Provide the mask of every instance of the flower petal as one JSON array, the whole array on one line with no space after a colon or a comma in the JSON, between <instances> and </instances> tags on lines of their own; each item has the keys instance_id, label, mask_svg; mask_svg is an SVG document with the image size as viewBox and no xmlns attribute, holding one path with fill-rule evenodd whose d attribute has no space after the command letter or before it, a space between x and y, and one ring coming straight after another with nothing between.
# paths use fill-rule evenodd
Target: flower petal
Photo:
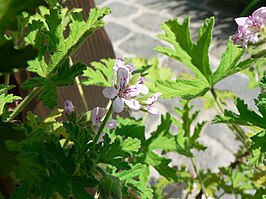
<instances>
[{"instance_id":1,"label":"flower petal","mask_svg":"<svg viewBox=\"0 0 266 199\"><path fill-rule=\"evenodd\" d=\"M124 108L124 104L123 100L119 97L118 97L114 100L113 104L113 108L114 112L118 113L122 112Z\"/></svg>"},{"instance_id":2,"label":"flower petal","mask_svg":"<svg viewBox=\"0 0 266 199\"><path fill-rule=\"evenodd\" d=\"M113 68L114 73L116 73L119 68L125 68L125 63L124 59L120 58L117 58L115 62L115 64Z\"/></svg>"},{"instance_id":3,"label":"flower petal","mask_svg":"<svg viewBox=\"0 0 266 199\"><path fill-rule=\"evenodd\" d=\"M140 109L140 105L139 101L138 101L134 99L128 99L130 100L125 100L125 104L133 111L138 111Z\"/></svg>"},{"instance_id":4,"label":"flower petal","mask_svg":"<svg viewBox=\"0 0 266 199\"><path fill-rule=\"evenodd\" d=\"M118 95L119 92L116 88L112 87L107 87L103 89L102 92L104 96L105 97L109 99L113 99L114 98Z\"/></svg>"},{"instance_id":5,"label":"flower petal","mask_svg":"<svg viewBox=\"0 0 266 199\"><path fill-rule=\"evenodd\" d=\"M263 21L265 24L266 22L266 7L262 7L258 9L253 12L252 16L254 17L258 17L264 20Z\"/></svg>"},{"instance_id":6,"label":"flower petal","mask_svg":"<svg viewBox=\"0 0 266 199\"><path fill-rule=\"evenodd\" d=\"M137 90L139 94L147 95L149 92L149 91L148 87L142 84L136 84Z\"/></svg>"},{"instance_id":7,"label":"flower petal","mask_svg":"<svg viewBox=\"0 0 266 199\"><path fill-rule=\"evenodd\" d=\"M158 92L156 93L146 100L143 102L146 104L151 105L155 103L161 95L161 92Z\"/></svg>"},{"instance_id":8,"label":"flower petal","mask_svg":"<svg viewBox=\"0 0 266 199\"><path fill-rule=\"evenodd\" d=\"M247 17L238 17L240 18L235 18L235 22L236 22L238 26L244 26L246 22L246 20L249 18Z\"/></svg>"},{"instance_id":9,"label":"flower petal","mask_svg":"<svg viewBox=\"0 0 266 199\"><path fill-rule=\"evenodd\" d=\"M149 106L147 109L147 111L151 114L155 115L159 115L160 113L158 109L153 107L154 106Z\"/></svg>"},{"instance_id":10,"label":"flower petal","mask_svg":"<svg viewBox=\"0 0 266 199\"><path fill-rule=\"evenodd\" d=\"M99 107L95 107L91 112L91 119L93 126L95 126L99 127L106 113L106 109L104 108Z\"/></svg>"},{"instance_id":11,"label":"flower petal","mask_svg":"<svg viewBox=\"0 0 266 199\"><path fill-rule=\"evenodd\" d=\"M129 81L129 74L128 70L127 70L124 68L119 68L117 71L117 87L119 91L122 89L126 88L127 85Z\"/></svg>"},{"instance_id":12,"label":"flower petal","mask_svg":"<svg viewBox=\"0 0 266 199\"><path fill-rule=\"evenodd\" d=\"M117 121L113 119L111 119L107 121L106 127L109 129L113 129L117 127L118 125Z\"/></svg>"}]
</instances>

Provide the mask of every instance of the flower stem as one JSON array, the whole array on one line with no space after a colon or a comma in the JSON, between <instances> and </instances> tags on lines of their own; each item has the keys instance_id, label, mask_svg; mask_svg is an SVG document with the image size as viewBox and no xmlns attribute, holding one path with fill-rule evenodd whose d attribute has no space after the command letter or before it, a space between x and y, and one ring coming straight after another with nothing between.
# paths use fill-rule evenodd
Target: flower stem
<instances>
[{"instance_id":1,"label":"flower stem","mask_svg":"<svg viewBox=\"0 0 266 199\"><path fill-rule=\"evenodd\" d=\"M82 100L82 102L84 106L86 112L90 111L89 110L85 95L84 94L83 88L82 87L78 76L76 76L75 79L76 84L80 95ZM69 59L69 63L71 67L73 64L72 58L70 56Z\"/></svg>"},{"instance_id":2,"label":"flower stem","mask_svg":"<svg viewBox=\"0 0 266 199\"><path fill-rule=\"evenodd\" d=\"M28 96L26 96L22 102L16 107L10 116L7 120L7 122L9 122L13 120L19 113L23 111L23 110L33 99L35 97L39 94L42 89L42 87L37 87L35 88L30 92Z\"/></svg>"},{"instance_id":3,"label":"flower stem","mask_svg":"<svg viewBox=\"0 0 266 199\"><path fill-rule=\"evenodd\" d=\"M242 143L244 146L248 148L248 144L246 143L247 137L244 132L243 129L238 126L234 124L230 125L231 124L227 124L228 126L235 134ZM224 110L223 106L221 102L217 96L216 92L215 92L214 88L210 88L212 89L210 90L215 101L217 105L222 113L223 114L224 114Z\"/></svg>"},{"instance_id":4,"label":"flower stem","mask_svg":"<svg viewBox=\"0 0 266 199\"><path fill-rule=\"evenodd\" d=\"M203 182L201 177L199 173L198 174L198 170L193 157L191 158L190 158L194 169L195 173L196 174L198 179L200 183L201 189L203 193L204 194L206 199L208 198L207 194L206 189Z\"/></svg>"},{"instance_id":5,"label":"flower stem","mask_svg":"<svg viewBox=\"0 0 266 199\"><path fill-rule=\"evenodd\" d=\"M96 144L97 143L100 136L107 122L112 114L113 110L113 102L112 102L108 110L108 111L105 116L103 122L102 122L100 127L93 141L93 144Z\"/></svg>"},{"instance_id":6,"label":"flower stem","mask_svg":"<svg viewBox=\"0 0 266 199\"><path fill-rule=\"evenodd\" d=\"M90 111L89 110L85 95L84 94L83 88L82 87L78 76L76 77L75 78L75 79L77 86L79 92L84 106L86 112Z\"/></svg>"}]
</instances>

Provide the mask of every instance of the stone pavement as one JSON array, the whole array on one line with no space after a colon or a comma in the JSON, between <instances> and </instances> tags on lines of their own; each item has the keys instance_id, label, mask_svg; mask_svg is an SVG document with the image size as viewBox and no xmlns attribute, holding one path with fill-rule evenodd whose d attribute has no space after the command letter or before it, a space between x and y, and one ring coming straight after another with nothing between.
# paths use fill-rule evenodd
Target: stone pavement
<instances>
[{"instance_id":1,"label":"stone pavement","mask_svg":"<svg viewBox=\"0 0 266 199\"><path fill-rule=\"evenodd\" d=\"M105 28L112 42L117 57L145 57L150 58L154 56L158 56L161 66L169 67L178 74L189 71L176 61L153 51L153 48L163 43L155 37L156 35L163 32L160 28L160 24L171 18L178 17L180 22L189 15L191 19L191 26L192 38L196 38L197 31L206 17L215 16L216 20L216 24L214 28L214 36L210 51L210 64L214 70L218 65L220 57L227 44L228 37L235 31L236 27L233 20L234 9L225 5L219 5L218 1L213 0L208 4L201 3L203 0L95 0L97 6L102 7L108 6L113 12L105 18L106 24ZM227 126L221 124L213 125L208 123L200 139L200 141L209 148L205 151L196 153L196 162L199 168L209 168L213 170L217 170L221 166L229 165L234 159L233 153L236 153L240 143L234 139L234 136ZM255 90L246 90L248 81L242 74L238 74L221 81L216 87L232 91L245 100L252 106L254 106L253 100L259 93ZM174 114L174 108L173 104L177 106L177 99L172 99L168 100L161 100L157 105L162 113L169 112ZM191 169L190 160L175 154L169 153L168 157L172 159L172 165L187 164ZM156 128L160 118L155 116L149 116L146 122L147 126L149 132ZM214 110L209 110L199 115L199 120L210 120L218 113ZM194 100L195 107L202 109L202 100ZM182 198L182 194L180 191L171 196L174 198ZM159 174L153 173L153 177L157 178ZM223 199L231 198L231 196L225 195ZM136 117L142 117L142 115L136 115ZM232 104L232 110L235 106Z\"/></svg>"}]
</instances>

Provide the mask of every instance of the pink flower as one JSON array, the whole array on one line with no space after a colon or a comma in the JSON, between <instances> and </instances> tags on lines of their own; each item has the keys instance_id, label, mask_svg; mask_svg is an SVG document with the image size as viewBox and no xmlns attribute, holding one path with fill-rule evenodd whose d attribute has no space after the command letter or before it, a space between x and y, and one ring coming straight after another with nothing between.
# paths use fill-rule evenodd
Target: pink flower
<instances>
[{"instance_id":1,"label":"pink flower","mask_svg":"<svg viewBox=\"0 0 266 199\"><path fill-rule=\"evenodd\" d=\"M124 104L126 104L132 111L136 111L140 109L141 105L140 107L139 101L134 98L138 96L141 94L146 94L149 92L147 87L144 84L144 83L143 79L139 78L137 83L132 85L128 84L131 78L131 73L133 69L131 65L125 65L125 63L123 59L117 59L114 68L114 72L116 73L117 77L117 82L116 87L109 87L105 88L102 92L105 97L109 99L114 99L113 104L114 112L118 113L122 112L124 108Z\"/></svg>"},{"instance_id":2,"label":"pink flower","mask_svg":"<svg viewBox=\"0 0 266 199\"><path fill-rule=\"evenodd\" d=\"M233 35L232 36L233 43L236 44L240 45L244 48L247 48L248 44L250 43L254 44L258 42L261 35L262 28L263 28L266 23L266 7L262 7L254 11L252 15L248 17L240 17L235 19L236 22L238 26L238 31Z\"/></svg>"},{"instance_id":3,"label":"pink flower","mask_svg":"<svg viewBox=\"0 0 266 199\"><path fill-rule=\"evenodd\" d=\"M144 109L148 111L150 113L155 115L159 115L160 114L159 110L153 107L153 105L158 99L161 95L161 94L162 93L158 92L156 93L152 96L146 100L142 102L146 104L146 107Z\"/></svg>"},{"instance_id":4,"label":"pink flower","mask_svg":"<svg viewBox=\"0 0 266 199\"><path fill-rule=\"evenodd\" d=\"M91 120L93 127L99 128L107 112L106 113L106 109L99 107L95 107L91 112ZM109 120L108 121L106 125L107 128L111 129L115 128L118 125L116 121L117 120L111 119Z\"/></svg>"}]
</instances>

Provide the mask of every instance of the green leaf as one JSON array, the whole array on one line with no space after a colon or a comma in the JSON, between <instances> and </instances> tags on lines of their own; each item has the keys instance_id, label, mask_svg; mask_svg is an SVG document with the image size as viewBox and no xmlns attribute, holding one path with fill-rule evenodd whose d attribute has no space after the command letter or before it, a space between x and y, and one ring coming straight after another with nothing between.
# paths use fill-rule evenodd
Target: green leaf
<instances>
[{"instance_id":1,"label":"green leaf","mask_svg":"<svg viewBox=\"0 0 266 199\"><path fill-rule=\"evenodd\" d=\"M17 186L11 195L10 198L12 199L16 199L27 198L29 195L29 191L30 187L26 184L28 183L25 183L21 184L18 188Z\"/></svg>"},{"instance_id":2,"label":"green leaf","mask_svg":"<svg viewBox=\"0 0 266 199\"><path fill-rule=\"evenodd\" d=\"M23 11L34 12L36 11L36 7L40 5L47 5L45 1L43 0L26 0L22 1L18 0L0 0L0 32L1 32L7 28L11 29L12 30L17 30L17 15L21 14Z\"/></svg>"},{"instance_id":3,"label":"green leaf","mask_svg":"<svg viewBox=\"0 0 266 199\"><path fill-rule=\"evenodd\" d=\"M31 89L35 87L39 87L45 85L46 81L46 78L42 77L33 77L35 78L31 78L27 79L24 83L23 81L22 88L27 89Z\"/></svg>"},{"instance_id":4,"label":"green leaf","mask_svg":"<svg viewBox=\"0 0 266 199\"><path fill-rule=\"evenodd\" d=\"M20 151L19 142L25 138L25 136L24 132L15 128L14 128L13 124L9 123L2 122L2 120L0 120L0 129L1 127L0 136L0 154L1 158L0 165L0 175L8 175L8 173L14 170L15 166L19 164L19 160L18 162L17 157L18 156ZM8 140L9 144L6 144ZM12 144L9 142L13 141Z\"/></svg>"},{"instance_id":5,"label":"green leaf","mask_svg":"<svg viewBox=\"0 0 266 199\"><path fill-rule=\"evenodd\" d=\"M115 173L114 174L115 176L119 178L122 183L123 181L124 186L129 186L134 188L141 197L143 199L147 198L151 199L152 197L152 189L148 188L148 174L146 171L148 170L147 166L139 164L135 164L137 165L132 166L130 170L126 170L121 172ZM144 174L145 176L142 175Z\"/></svg>"},{"instance_id":6,"label":"green leaf","mask_svg":"<svg viewBox=\"0 0 266 199\"><path fill-rule=\"evenodd\" d=\"M7 94L1 94L0 97L0 115L4 112L4 108L7 103L11 103L17 100L19 100L22 98L18 96L15 96L12 94L5 95Z\"/></svg>"},{"instance_id":7,"label":"green leaf","mask_svg":"<svg viewBox=\"0 0 266 199\"><path fill-rule=\"evenodd\" d=\"M171 160L164 157L158 155L152 151L148 151L147 153L146 151L145 163L154 167L160 174L161 175L167 178L168 180L172 180L177 181L178 179L176 174L177 170L169 166L169 164L171 161Z\"/></svg>"},{"instance_id":8,"label":"green leaf","mask_svg":"<svg viewBox=\"0 0 266 199\"><path fill-rule=\"evenodd\" d=\"M167 186L172 184L172 182L163 177L160 177L157 182L157 183L152 185L152 188L154 192L153 193L153 198L156 199L164 199L163 195L164 193L165 187L167 187Z\"/></svg>"},{"instance_id":9,"label":"green leaf","mask_svg":"<svg viewBox=\"0 0 266 199\"><path fill-rule=\"evenodd\" d=\"M144 145L146 141L145 136L145 127L143 124L142 119L136 120L132 118L127 118L117 117L116 119L119 125L115 130L114 133L117 135L128 137L136 138L140 140L142 146Z\"/></svg>"},{"instance_id":10,"label":"green leaf","mask_svg":"<svg viewBox=\"0 0 266 199\"><path fill-rule=\"evenodd\" d=\"M228 76L229 76L242 70L246 68L251 65L254 61L256 59L249 58L245 60L240 62L240 60L243 55L245 51L241 48L240 48L236 45L233 44L231 37L230 38L228 42L227 48L223 54L219 65L216 71L214 72L213 77L213 84L214 84Z\"/></svg>"},{"instance_id":11,"label":"green leaf","mask_svg":"<svg viewBox=\"0 0 266 199\"><path fill-rule=\"evenodd\" d=\"M106 86L110 86L111 84L113 73L114 59L103 59L99 61L101 62L92 62L91 65L93 68L88 67L84 72L84 77L87 77L87 79L80 81L85 85L89 85Z\"/></svg>"},{"instance_id":12,"label":"green leaf","mask_svg":"<svg viewBox=\"0 0 266 199\"><path fill-rule=\"evenodd\" d=\"M182 79L178 79L175 81L170 80L162 81L158 81L157 80L156 85L158 88L162 93L162 97L165 98L171 98L175 97L180 96L185 99L192 99L198 96L202 96L210 89L209 84L205 81L207 80L198 79L188 80Z\"/></svg>"},{"instance_id":13,"label":"green leaf","mask_svg":"<svg viewBox=\"0 0 266 199\"><path fill-rule=\"evenodd\" d=\"M83 74L83 71L86 67L86 65L79 63L73 64L75 65L70 66L68 61L67 60L64 64L59 67L58 67L56 71L54 71L52 76L48 78L40 77L31 78L27 80L27 81L22 84L23 88L30 88L39 87L41 86L43 88L38 98L44 102L42 103L52 109L53 108L57 105L57 87L60 86L66 86L73 85L74 83L75 77Z\"/></svg>"},{"instance_id":14,"label":"green leaf","mask_svg":"<svg viewBox=\"0 0 266 199\"><path fill-rule=\"evenodd\" d=\"M86 65L79 62L80 63L75 63L74 65L70 66L68 61L67 60L64 64L57 68L57 69L49 79L53 81L57 86L66 86L73 85L74 83L75 77L83 74L83 70L87 69L86 68Z\"/></svg>"},{"instance_id":15,"label":"green leaf","mask_svg":"<svg viewBox=\"0 0 266 199\"><path fill-rule=\"evenodd\" d=\"M53 81L46 80L44 83L43 89L38 97L43 103L43 104L51 109L53 109L57 104L57 88L56 83L55 85Z\"/></svg>"},{"instance_id":16,"label":"green leaf","mask_svg":"<svg viewBox=\"0 0 266 199\"><path fill-rule=\"evenodd\" d=\"M38 15L36 19L41 21L44 23L40 32L36 32L36 26L40 26L40 22L32 24L32 28L30 34L28 38L32 43L33 39L35 44L40 51L39 57L30 63L29 71L35 72L39 75L43 77L48 77L53 76L53 72L57 70L57 67L61 67L75 52L85 40L88 37L97 29L104 25L102 18L111 12L108 8L101 9L95 8L90 10L89 18L84 21L82 15L81 10L74 9L68 12L67 9L63 9L59 6L52 8L49 13L45 9L41 10L41 17ZM70 30L68 36L64 36L64 31L68 23ZM50 55L47 58L47 53ZM70 18L71 20L70 24L69 22Z\"/></svg>"},{"instance_id":17,"label":"green leaf","mask_svg":"<svg viewBox=\"0 0 266 199\"><path fill-rule=\"evenodd\" d=\"M262 163L265 159L266 155L266 132L265 130L261 132L256 134L257 135L252 136L251 139L253 142L253 143L249 149L249 150L252 154L249 158L249 163L253 166L257 166Z\"/></svg>"},{"instance_id":18,"label":"green leaf","mask_svg":"<svg viewBox=\"0 0 266 199\"><path fill-rule=\"evenodd\" d=\"M105 199L113 198L118 199L122 199L122 186L119 178L114 176L108 175L104 175L99 185L99 191L101 195L102 198Z\"/></svg>"},{"instance_id":19,"label":"green leaf","mask_svg":"<svg viewBox=\"0 0 266 199\"><path fill-rule=\"evenodd\" d=\"M214 23L214 17L210 17L212 18L207 18L204 23L199 30L198 35L197 42L196 46L194 46L191 56L192 57L192 61L191 61L201 72L206 78L210 84L212 80L212 73L209 62L209 56L208 56L210 44L212 39L212 30Z\"/></svg>"},{"instance_id":20,"label":"green leaf","mask_svg":"<svg viewBox=\"0 0 266 199\"><path fill-rule=\"evenodd\" d=\"M261 188L257 190L254 196L254 198L259 198L266 199L266 188L265 187L263 188L262 186Z\"/></svg>"},{"instance_id":21,"label":"green leaf","mask_svg":"<svg viewBox=\"0 0 266 199\"><path fill-rule=\"evenodd\" d=\"M172 124L172 120L169 114L164 115L166 116L161 116L161 124L157 127L156 131L152 132L151 136L147 141L146 145L148 146L149 150L160 149L166 151L170 151L175 149L176 147L176 143L175 138L169 131Z\"/></svg>"},{"instance_id":22,"label":"green leaf","mask_svg":"<svg viewBox=\"0 0 266 199\"><path fill-rule=\"evenodd\" d=\"M139 140L135 138L134 139L129 137L124 140L122 140L121 136L117 136L115 140L112 143L111 140L106 133L104 140L104 146L101 148L99 153L101 154L99 161L99 162L104 163L116 164L114 165L118 167L123 167L126 165L124 164L120 164L122 160L122 158L124 158L130 154L134 152L137 152L141 145ZM115 161L117 160L121 161L119 162Z\"/></svg>"},{"instance_id":23,"label":"green leaf","mask_svg":"<svg viewBox=\"0 0 266 199\"><path fill-rule=\"evenodd\" d=\"M13 72L13 69L16 68L25 68L28 66L27 61L30 60L34 59L37 55L38 53L36 49L35 49L31 46L29 46L19 49L14 48L14 45L12 41L8 41L1 45L0 46L0 72L5 73L9 72Z\"/></svg>"},{"instance_id":24,"label":"green leaf","mask_svg":"<svg viewBox=\"0 0 266 199\"><path fill-rule=\"evenodd\" d=\"M95 178L84 176L73 176L71 179L72 192L73 192L75 198L78 199L85 199L83 198L93 199L94 197L90 195L86 189L90 187L95 187L99 183Z\"/></svg>"},{"instance_id":25,"label":"green leaf","mask_svg":"<svg viewBox=\"0 0 266 199\"><path fill-rule=\"evenodd\" d=\"M15 88L15 86L13 85L8 85L0 84L0 94L1 94L5 93L11 89Z\"/></svg>"},{"instance_id":26,"label":"green leaf","mask_svg":"<svg viewBox=\"0 0 266 199\"><path fill-rule=\"evenodd\" d=\"M84 41L87 37L91 35L95 30L103 26L105 24L102 20L102 18L106 15L110 13L110 9L106 8L101 9L95 8L91 9L90 10L89 17L87 21L83 21L82 18L82 14L80 13L75 12L71 14L72 23L70 23L70 30L69 37L60 41L59 45L57 47L57 52L53 52L55 53L51 56L51 62L48 67L49 67L48 73L53 70L56 66L59 66L64 63L66 59L72 55ZM51 22L53 22L54 18L51 18ZM61 38L61 36L57 35L57 37ZM62 31L60 34L63 35Z\"/></svg>"},{"instance_id":27,"label":"green leaf","mask_svg":"<svg viewBox=\"0 0 266 199\"><path fill-rule=\"evenodd\" d=\"M249 109L248 106L242 99L238 98L236 100L236 106L239 113L240 114L237 114L231 111L225 109L224 116L219 115L214 118L213 123L222 123L237 124L251 126L257 126L262 128L266 128L266 116L265 118L258 114L254 111Z\"/></svg>"},{"instance_id":28,"label":"green leaf","mask_svg":"<svg viewBox=\"0 0 266 199\"><path fill-rule=\"evenodd\" d=\"M211 84L212 78L212 73L209 62L208 52L211 40L212 34L212 29L214 22L214 18L206 19L204 25L199 29L198 39L196 44L194 44L191 38L189 30L189 18L186 18L183 22L183 24L180 24L177 19L170 20L164 23L162 26L166 34L157 36L173 45L174 49L167 47L159 47L155 48L155 50L168 56L178 60L183 63L193 71L195 75L195 80L177 80L175 84L178 89L182 89L183 84L187 84L197 88L196 90L200 89L200 92L194 93L196 91L191 89L187 94L193 98L197 96L204 90L208 90ZM179 96L182 92L177 91L174 96ZM197 86L198 83L203 83L201 86Z\"/></svg>"}]
</instances>

